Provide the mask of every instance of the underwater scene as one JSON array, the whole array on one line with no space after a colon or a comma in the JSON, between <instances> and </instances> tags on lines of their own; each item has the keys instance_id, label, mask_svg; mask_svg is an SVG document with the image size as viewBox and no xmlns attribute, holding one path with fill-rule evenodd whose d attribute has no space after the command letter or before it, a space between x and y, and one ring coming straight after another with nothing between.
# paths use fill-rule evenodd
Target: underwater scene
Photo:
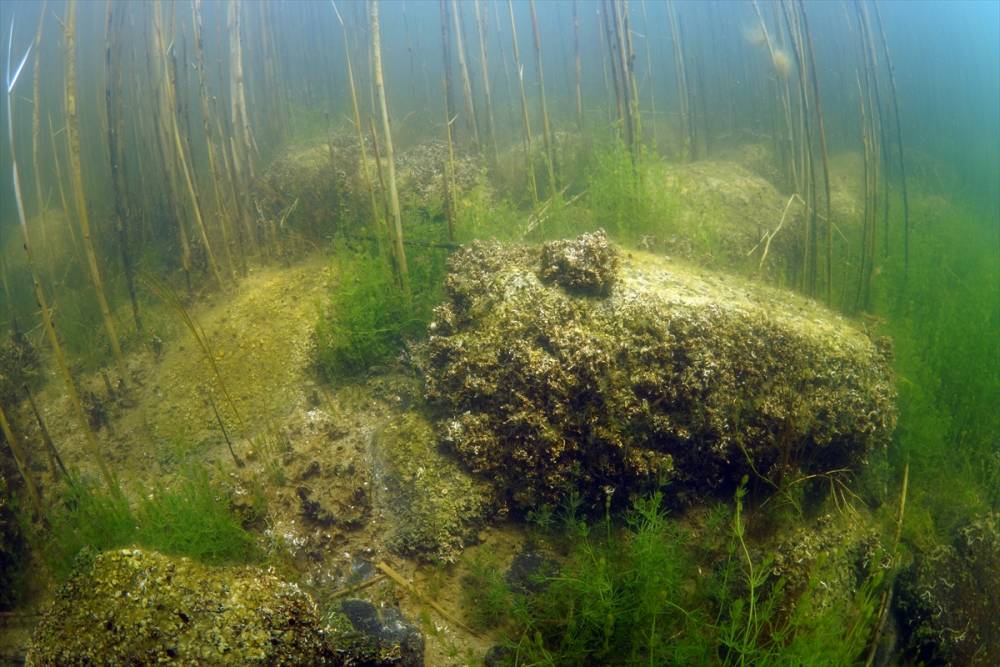
<instances>
[{"instance_id":1,"label":"underwater scene","mask_svg":"<svg viewBox=\"0 0 1000 667\"><path fill-rule=\"evenodd\" d=\"M693 666L1000 665L1000 1L830 0L5 0L0 10L0 548L0 665Z\"/></svg>"}]
</instances>

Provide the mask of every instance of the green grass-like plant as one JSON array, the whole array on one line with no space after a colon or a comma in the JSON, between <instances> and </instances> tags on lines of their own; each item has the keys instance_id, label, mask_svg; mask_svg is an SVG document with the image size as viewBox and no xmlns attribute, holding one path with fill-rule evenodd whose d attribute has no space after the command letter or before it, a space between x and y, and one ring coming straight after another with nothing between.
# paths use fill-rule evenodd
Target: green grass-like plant
<instances>
[{"instance_id":1,"label":"green grass-like plant","mask_svg":"<svg viewBox=\"0 0 1000 667\"><path fill-rule=\"evenodd\" d=\"M340 240L335 244L333 258L336 281L316 328L316 361L321 372L329 379L360 374L397 354L404 340L418 338L425 333L433 308L440 299L445 271L446 248L435 247L433 237L412 234L413 243L407 249L412 294L408 299L396 283L390 261L374 252L366 245Z\"/></svg>"},{"instance_id":2,"label":"green grass-like plant","mask_svg":"<svg viewBox=\"0 0 1000 667\"><path fill-rule=\"evenodd\" d=\"M677 203L669 190L655 184L657 162L643 155L634 165L629 150L620 140L595 149L593 160L588 173L585 203L591 214L595 225L603 228L616 239L627 242L637 242L647 235L662 235L671 231L677 212Z\"/></svg>"},{"instance_id":3,"label":"green grass-like plant","mask_svg":"<svg viewBox=\"0 0 1000 667\"><path fill-rule=\"evenodd\" d=\"M57 580L63 580L72 572L80 555L134 545L172 555L185 556L210 564L257 562L261 556L253 535L243 529L238 518L230 509L226 494L213 484L206 470L192 467L171 485L157 485L152 492L131 503L123 493L112 493L83 478L63 487L61 500L49 514L50 528L43 537L44 557Z\"/></svg>"},{"instance_id":4,"label":"green grass-like plant","mask_svg":"<svg viewBox=\"0 0 1000 667\"><path fill-rule=\"evenodd\" d=\"M604 520L593 525L580 518L572 504L562 512L565 556L556 575L538 574L536 592L515 591L505 580L498 558L488 554L472 558L466 568L466 601L472 623L479 629L493 629L506 637L503 665L850 665L860 658L876 617L878 578L870 578L855 598L832 602L822 595L821 577L815 575L795 597L791 612L787 607L790 598L782 580L771 575L770 561L750 552L743 506L746 486L741 486L732 509L718 508L711 511L699 535L672 521L661 507L660 494L637 500L619 521L606 512Z\"/></svg>"}]
</instances>

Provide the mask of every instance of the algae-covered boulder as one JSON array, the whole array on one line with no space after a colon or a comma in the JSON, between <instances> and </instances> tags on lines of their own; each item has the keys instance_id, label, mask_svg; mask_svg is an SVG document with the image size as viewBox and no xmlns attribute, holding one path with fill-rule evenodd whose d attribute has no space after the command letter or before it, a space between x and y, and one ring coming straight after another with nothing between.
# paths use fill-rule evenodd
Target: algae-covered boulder
<instances>
[{"instance_id":1,"label":"algae-covered boulder","mask_svg":"<svg viewBox=\"0 0 1000 667\"><path fill-rule=\"evenodd\" d=\"M432 425L418 413L406 412L393 419L378 435L379 476L385 490L386 499L385 506L389 528L386 542L397 553L432 562L453 562L465 546L471 544L490 504L491 495L487 485L473 477L451 458L439 451Z\"/></svg>"},{"instance_id":2,"label":"algae-covered boulder","mask_svg":"<svg viewBox=\"0 0 1000 667\"><path fill-rule=\"evenodd\" d=\"M188 560L135 549L126 549L98 554L90 568L82 568L61 588L51 609L43 616L30 645L26 665L116 665L168 663L182 665L296 665L341 664L324 631L312 599L295 586L252 568L211 568Z\"/></svg>"},{"instance_id":3,"label":"algae-covered boulder","mask_svg":"<svg viewBox=\"0 0 1000 667\"><path fill-rule=\"evenodd\" d=\"M894 389L886 351L844 320L808 300L637 252L619 257L617 274L606 297L566 289L558 280L544 280L543 250L492 243L476 243L452 255L446 302L437 308L423 357L428 397L437 412L441 437L473 471L491 478L521 509L558 500L571 489L595 500L616 487L631 492L667 480L677 501L731 489L744 473L772 476L797 470L815 472L859 465L871 450L885 447L895 422ZM594 236L576 241L582 246L594 242Z\"/></svg>"},{"instance_id":4,"label":"algae-covered boulder","mask_svg":"<svg viewBox=\"0 0 1000 667\"><path fill-rule=\"evenodd\" d=\"M1000 514L993 513L978 517L959 531L952 544L940 545L928 553L918 555L909 569L900 576L897 583L896 612L903 628L903 652L912 660L929 665L1000 665Z\"/></svg>"}]
</instances>

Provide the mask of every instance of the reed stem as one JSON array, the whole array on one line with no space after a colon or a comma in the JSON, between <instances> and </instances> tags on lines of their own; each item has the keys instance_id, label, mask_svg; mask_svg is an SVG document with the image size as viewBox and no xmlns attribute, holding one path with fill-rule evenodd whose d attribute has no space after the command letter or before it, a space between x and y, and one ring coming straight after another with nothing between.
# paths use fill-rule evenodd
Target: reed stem
<instances>
[{"instance_id":1,"label":"reed stem","mask_svg":"<svg viewBox=\"0 0 1000 667\"><path fill-rule=\"evenodd\" d=\"M69 0L65 33L67 57L66 66L66 83L67 123L70 163L70 175L77 207L77 211L89 273L112 351L117 364L121 381L127 385L130 380L116 329L106 297L95 248L91 236L91 230L82 176L82 162L80 144L80 127L77 109L76 86L76 47L75 36L76 14L75 0Z\"/></svg>"},{"instance_id":2,"label":"reed stem","mask_svg":"<svg viewBox=\"0 0 1000 667\"><path fill-rule=\"evenodd\" d=\"M394 159L394 153L389 115L383 76L379 16L379 0L370 0L370 19L375 86L382 123L385 143L389 193L394 228L392 236L397 263L398 276L403 291L408 299L411 294L409 274L403 241L403 233Z\"/></svg>"}]
</instances>

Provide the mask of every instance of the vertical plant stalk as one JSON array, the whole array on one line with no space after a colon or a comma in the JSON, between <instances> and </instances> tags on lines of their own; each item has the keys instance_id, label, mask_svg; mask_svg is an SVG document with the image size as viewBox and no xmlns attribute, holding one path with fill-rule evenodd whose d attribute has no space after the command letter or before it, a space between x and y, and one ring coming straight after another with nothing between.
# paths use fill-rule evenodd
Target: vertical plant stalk
<instances>
[{"instance_id":1,"label":"vertical plant stalk","mask_svg":"<svg viewBox=\"0 0 1000 667\"><path fill-rule=\"evenodd\" d=\"M583 126L582 85L582 70L580 48L580 30L578 8L578 0L574 0L572 10L572 18L574 30L574 59L575 81L575 96L576 116L578 129L582 132Z\"/></svg>"},{"instance_id":2,"label":"vertical plant stalk","mask_svg":"<svg viewBox=\"0 0 1000 667\"><path fill-rule=\"evenodd\" d=\"M899 112L897 91L894 70L880 13L877 3L873 3L877 23L886 60L892 96L893 111L897 134L897 144L903 205L904 245L904 277L908 274L909 256L909 212L903 141Z\"/></svg>"},{"instance_id":3,"label":"vertical plant stalk","mask_svg":"<svg viewBox=\"0 0 1000 667\"><path fill-rule=\"evenodd\" d=\"M480 60L482 72L482 83L486 107L487 127L492 147L492 158L495 169L498 164L499 159L496 135L495 121L486 46L485 24L480 9L480 0L474 1L475 18L478 30L480 53Z\"/></svg>"},{"instance_id":4,"label":"vertical plant stalk","mask_svg":"<svg viewBox=\"0 0 1000 667\"><path fill-rule=\"evenodd\" d=\"M43 515L43 508L37 484L29 467L26 453L20 445L11 428L2 406L0 406L0 426L9 446L19 472L24 482L33 505L39 517Z\"/></svg>"},{"instance_id":5,"label":"vertical plant stalk","mask_svg":"<svg viewBox=\"0 0 1000 667\"><path fill-rule=\"evenodd\" d=\"M373 115L368 118L374 158L379 185L379 190L381 197L383 209L383 214L388 226L388 221L392 218L387 183L384 171L382 158L379 147L380 143ZM390 251L390 255L395 263L395 251L391 233L387 232L386 238Z\"/></svg>"},{"instance_id":6,"label":"vertical plant stalk","mask_svg":"<svg viewBox=\"0 0 1000 667\"><path fill-rule=\"evenodd\" d=\"M808 49L809 63L809 69L817 118L821 156L824 178L824 184L826 207L826 224L825 275L826 301L828 306L833 306L833 229L832 204L828 155L824 119L821 102L813 43L803 0L799 0L799 11L802 22L802 29Z\"/></svg>"},{"instance_id":7,"label":"vertical plant stalk","mask_svg":"<svg viewBox=\"0 0 1000 667\"><path fill-rule=\"evenodd\" d=\"M233 131L239 133L243 157L249 171L251 181L255 178L254 158L258 151L255 137L251 129L247 108L243 68L242 29L241 13L239 0L230 0L228 7L228 27L230 38L231 98L231 114Z\"/></svg>"},{"instance_id":8,"label":"vertical plant stalk","mask_svg":"<svg viewBox=\"0 0 1000 667\"><path fill-rule=\"evenodd\" d=\"M35 54L33 80L32 146L32 162L36 200L36 214L41 220L45 207L42 192L42 177L38 158L39 148L41 95L40 90L40 45L47 5L47 0L43 0L34 41ZM49 243L47 225L43 223L41 227L41 239L43 251L47 256L49 270L53 259L51 247Z\"/></svg>"},{"instance_id":9,"label":"vertical plant stalk","mask_svg":"<svg viewBox=\"0 0 1000 667\"><path fill-rule=\"evenodd\" d=\"M169 124L174 143L175 153L180 166L193 211L198 232L205 249L210 269L217 284L221 287L224 283L207 232L203 217L200 203L186 155L185 142L181 138L176 110L176 84L170 70L170 59L164 38L160 16L161 3L157 0L155 12L156 22L156 43L162 63L167 105L169 109Z\"/></svg>"},{"instance_id":10,"label":"vertical plant stalk","mask_svg":"<svg viewBox=\"0 0 1000 667\"><path fill-rule=\"evenodd\" d=\"M786 78L783 94L780 83L775 84L778 91L777 96L782 104L788 137L787 141L786 162L791 168L791 175L796 191L800 193L804 193L804 183L800 181L800 176L804 177L804 167L800 168L794 157L794 149L795 143L793 125L791 117L791 103ZM753 8L758 19L772 65L777 62L775 50L768 30L756 0L751 0Z\"/></svg>"},{"instance_id":11,"label":"vertical plant stalk","mask_svg":"<svg viewBox=\"0 0 1000 667\"><path fill-rule=\"evenodd\" d=\"M373 234L380 250L384 247L383 239L388 237L378 213L373 182L370 173L355 83L353 68L350 51L349 35L342 17L335 2L331 0L336 17L342 28L349 87L352 107L353 121L356 132L359 147L360 165L364 181L369 197L372 219Z\"/></svg>"},{"instance_id":12,"label":"vertical plant stalk","mask_svg":"<svg viewBox=\"0 0 1000 667\"><path fill-rule=\"evenodd\" d=\"M512 0L508 0L508 6L511 29L512 49L514 64L518 77L524 136L525 156L526 168L532 200L533 210L537 211L539 206L539 196L533 161L532 134L523 74L523 65L520 58Z\"/></svg>"},{"instance_id":13,"label":"vertical plant stalk","mask_svg":"<svg viewBox=\"0 0 1000 667\"><path fill-rule=\"evenodd\" d=\"M539 96L542 114L543 132L543 140L545 148L546 160L550 194L553 198L557 196L558 186L556 174L553 141L547 105L544 78L544 70L541 56L540 33L538 28L537 15L534 0L529 0L533 33L537 78L538 76Z\"/></svg>"},{"instance_id":14,"label":"vertical plant stalk","mask_svg":"<svg viewBox=\"0 0 1000 667\"><path fill-rule=\"evenodd\" d=\"M119 488L117 482L100 451L98 444L83 408L65 356L54 327L50 309L41 284L31 245L20 184L20 177L18 165L16 161L12 108L14 99L12 93L22 68L29 54L27 51L12 75L10 68L12 63L11 52L13 41L13 23L12 21L9 39L6 77L7 115L8 137L11 154L11 170L16 206L27 263L32 279L33 287L42 318L44 330L52 348L55 364L63 380L87 449L108 487L114 493L119 493Z\"/></svg>"},{"instance_id":15,"label":"vertical plant stalk","mask_svg":"<svg viewBox=\"0 0 1000 667\"><path fill-rule=\"evenodd\" d=\"M634 49L628 0L624 0L619 7L621 18L621 27L624 37L623 42L625 63L630 85L634 142L632 147L635 159L638 159L643 137L639 96L639 91L635 68L636 55Z\"/></svg>"},{"instance_id":16,"label":"vertical plant stalk","mask_svg":"<svg viewBox=\"0 0 1000 667\"><path fill-rule=\"evenodd\" d=\"M797 23L791 13L789 3L782 0L781 7L788 33L793 43L793 53L795 57L799 95L799 105L802 123L802 146L806 178L806 199L809 203L809 217L804 248L803 273L803 286L805 293L815 295L818 263L817 250L817 230L816 179L813 158L812 143L812 132L810 120L810 106L806 84L806 77L804 45Z\"/></svg>"},{"instance_id":17,"label":"vertical plant stalk","mask_svg":"<svg viewBox=\"0 0 1000 667\"><path fill-rule=\"evenodd\" d=\"M625 17L623 13L624 7L622 3L608 1L608 8L611 13L614 44L615 63L618 68L619 77L622 84L623 104L625 127L625 141L634 167L637 162L637 147L639 139L637 135L635 99L633 81L626 38Z\"/></svg>"},{"instance_id":18,"label":"vertical plant stalk","mask_svg":"<svg viewBox=\"0 0 1000 667\"><path fill-rule=\"evenodd\" d=\"M477 151L481 151L481 142L476 115L474 100L472 93L471 80L469 73L459 9L456 0L451 0L452 17L454 25L454 31L456 42L456 49L462 81L466 118L466 124L474 139L474 144Z\"/></svg>"},{"instance_id":19,"label":"vertical plant stalk","mask_svg":"<svg viewBox=\"0 0 1000 667\"><path fill-rule=\"evenodd\" d=\"M231 279L236 282L236 270L230 246L230 231L229 226L231 219L230 212L227 208L221 184L222 176L218 160L213 132L204 61L201 0L195 0L192 4L195 49L196 61L195 65L198 73L199 93L207 153L212 181L213 191L226 260ZM240 256L242 271L246 272L246 258L241 235L238 235L238 249Z\"/></svg>"},{"instance_id":20,"label":"vertical plant stalk","mask_svg":"<svg viewBox=\"0 0 1000 667\"><path fill-rule=\"evenodd\" d=\"M869 649L866 658L865 667L873 665L885 628L892 599L892 593L893 587L890 582L882 593L878 610L876 628L869 645ZM898 548L900 540L908 489L909 463L908 460L904 467L903 476L891 554L895 562L899 557Z\"/></svg>"},{"instance_id":21,"label":"vertical plant stalk","mask_svg":"<svg viewBox=\"0 0 1000 667\"><path fill-rule=\"evenodd\" d=\"M609 9L609 3L605 2L602 9L598 9L600 19L603 26L602 34L603 38L602 67L609 64L611 66L604 69L610 69L614 95L612 104L609 96L609 121L613 124L614 130L613 135L616 139L621 140L625 122L625 112L623 106L621 87L619 80L619 69L616 64L616 60L612 24Z\"/></svg>"},{"instance_id":22,"label":"vertical plant stalk","mask_svg":"<svg viewBox=\"0 0 1000 667\"><path fill-rule=\"evenodd\" d=\"M53 163L56 175L57 190L59 194L66 227L69 233L76 257L82 262L82 251L73 226L70 222L71 220L71 206L66 196L63 179L58 147L55 139L56 135L53 129L51 114L47 114L47 121L49 132Z\"/></svg>"},{"instance_id":23,"label":"vertical plant stalk","mask_svg":"<svg viewBox=\"0 0 1000 667\"><path fill-rule=\"evenodd\" d=\"M53 441L31 391L27 384L22 386L36 420L48 456L50 468L50 473L54 479L58 480L60 475L70 480L72 480Z\"/></svg>"},{"instance_id":24,"label":"vertical plant stalk","mask_svg":"<svg viewBox=\"0 0 1000 667\"><path fill-rule=\"evenodd\" d=\"M83 182L76 91L76 52L75 35L76 13L75 0L70 0L67 9L67 17L65 34L67 55L65 84L67 109L67 123L70 163L70 173L88 268L106 331L118 368L121 381L126 385L130 383L123 354L119 344L117 332L105 294L95 249L91 236L91 231Z\"/></svg>"},{"instance_id":25,"label":"vertical plant stalk","mask_svg":"<svg viewBox=\"0 0 1000 667\"><path fill-rule=\"evenodd\" d=\"M403 238L400 207L396 179L390 121L383 76L379 19L379 0L370 0L370 19L375 86L382 123L385 143L389 192L393 224L393 245L396 257L400 284L406 297L410 299L410 283Z\"/></svg>"},{"instance_id":26,"label":"vertical plant stalk","mask_svg":"<svg viewBox=\"0 0 1000 667\"><path fill-rule=\"evenodd\" d=\"M118 140L120 113L120 106L116 106L115 99L120 99L121 92L120 86L114 83L120 80L120 72L116 64L113 51L119 42L118 31L113 28L114 15L112 1L107 2L105 53L105 103L107 123L107 138L115 216L115 226L123 265L133 318L137 333L142 336L143 328L135 286L133 262L130 252L128 228L129 213L126 209L124 198L125 190L121 170L122 152Z\"/></svg>"},{"instance_id":27,"label":"vertical plant stalk","mask_svg":"<svg viewBox=\"0 0 1000 667\"><path fill-rule=\"evenodd\" d=\"M692 140L690 128L690 113L685 62L683 54L683 45L676 15L676 10L673 0L668 0L667 5L668 20L671 32L676 81L680 103L682 160L686 161L692 159Z\"/></svg>"},{"instance_id":28,"label":"vertical plant stalk","mask_svg":"<svg viewBox=\"0 0 1000 667\"><path fill-rule=\"evenodd\" d=\"M147 4L143 6L150 15L150 19L144 22L144 35L146 72L152 91L152 103L153 129L156 139L154 144L167 187L165 198L169 204L178 235L181 267L184 273L187 288L189 295L193 289L191 277L191 255L188 237L180 202L182 197L177 181L177 158L172 149L168 119L174 113L164 91L167 85L163 76L164 68L154 64L154 58L159 61L160 56L157 48L155 35L151 38L149 34L150 25L158 26L159 5Z\"/></svg>"},{"instance_id":29,"label":"vertical plant stalk","mask_svg":"<svg viewBox=\"0 0 1000 667\"><path fill-rule=\"evenodd\" d=\"M451 24L447 0L439 0L439 16L441 31L443 73L445 85L445 99L446 117L450 119L456 115L452 77L451 73L452 67L450 25Z\"/></svg>"},{"instance_id":30,"label":"vertical plant stalk","mask_svg":"<svg viewBox=\"0 0 1000 667\"><path fill-rule=\"evenodd\" d=\"M455 235L456 199L454 196L454 182L455 172L454 149L451 126L453 118L447 116L447 105L445 105L445 124L448 152L448 158L444 172L444 186L445 210L448 229L448 238L450 242L455 242Z\"/></svg>"},{"instance_id":31,"label":"vertical plant stalk","mask_svg":"<svg viewBox=\"0 0 1000 667\"><path fill-rule=\"evenodd\" d=\"M500 60L502 64L504 77L507 104L504 105L507 112L508 123L513 125L513 112L514 100L512 92L507 56L506 55L502 33L502 24L499 12L499 0L494 0L492 4L494 12L494 22L497 33L497 41L500 53Z\"/></svg>"},{"instance_id":32,"label":"vertical plant stalk","mask_svg":"<svg viewBox=\"0 0 1000 667\"><path fill-rule=\"evenodd\" d=\"M658 149L655 94L655 84L654 71L652 67L652 34L650 32L645 0L641 0L641 6L643 21L643 27L645 34L645 48L647 71L647 76L649 81L649 85L651 128L651 137L653 153L657 153Z\"/></svg>"}]
</instances>

